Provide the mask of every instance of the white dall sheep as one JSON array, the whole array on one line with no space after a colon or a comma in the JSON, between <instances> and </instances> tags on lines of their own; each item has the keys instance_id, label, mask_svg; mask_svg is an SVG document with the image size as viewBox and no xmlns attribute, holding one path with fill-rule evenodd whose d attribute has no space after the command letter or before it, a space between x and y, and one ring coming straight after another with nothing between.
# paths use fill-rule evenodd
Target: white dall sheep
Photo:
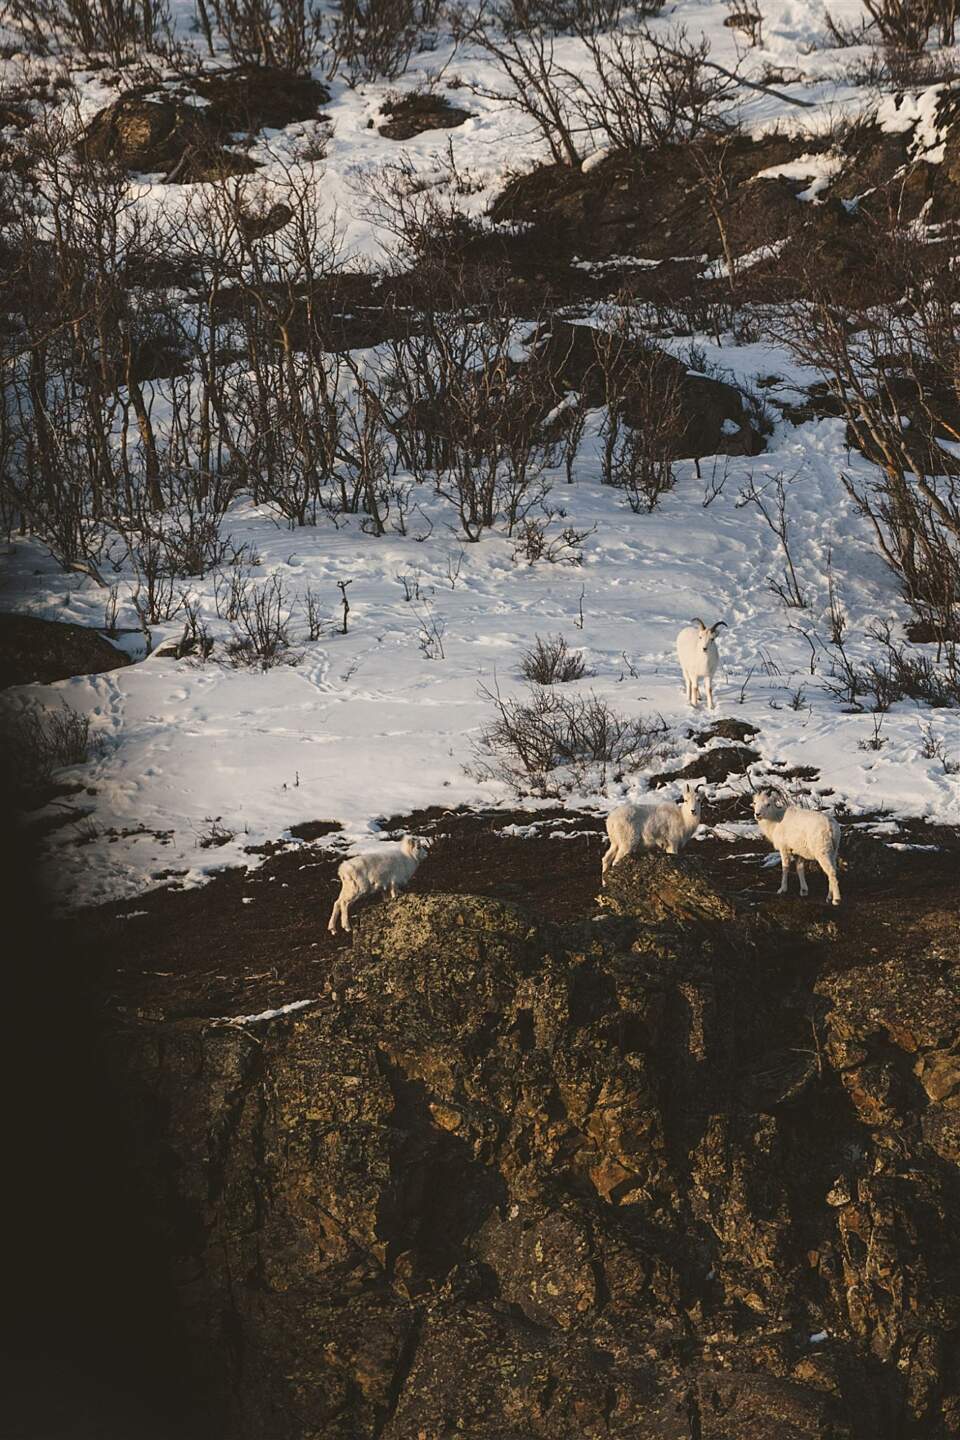
<instances>
[{"instance_id":1,"label":"white dall sheep","mask_svg":"<svg viewBox=\"0 0 960 1440\"><path fill-rule=\"evenodd\" d=\"M610 844L602 859L602 884L609 868L639 848L662 850L671 855L679 854L699 827L702 800L700 794L690 784L684 784L682 804L665 802L653 807L627 803L614 809L607 817L606 826Z\"/></svg>"},{"instance_id":2,"label":"white dall sheep","mask_svg":"<svg viewBox=\"0 0 960 1440\"><path fill-rule=\"evenodd\" d=\"M690 625L679 632L676 643L677 652L684 678L687 702L697 707L700 699L699 692L700 681L704 680L707 703L711 710L715 709L713 690L713 677L720 661L716 641L717 631L727 623L721 620L708 628L700 618L694 618Z\"/></svg>"},{"instance_id":3,"label":"white dall sheep","mask_svg":"<svg viewBox=\"0 0 960 1440\"><path fill-rule=\"evenodd\" d=\"M837 875L837 859L841 836L840 826L833 818L822 812L780 804L770 792L762 791L754 796L753 809L760 831L780 853L782 877L778 894L787 894L790 860L796 858L801 897L808 894L804 865L806 860L815 861L828 878L830 903L838 905L841 899Z\"/></svg>"},{"instance_id":4,"label":"white dall sheep","mask_svg":"<svg viewBox=\"0 0 960 1440\"><path fill-rule=\"evenodd\" d=\"M415 837L405 836L398 846L384 846L375 850L359 853L344 860L338 868L341 890L334 904L328 926L329 933L336 933L338 922L344 931L351 931L349 911L357 899L363 896L389 891L391 898L396 898L398 891L407 886L429 850L429 841Z\"/></svg>"}]
</instances>

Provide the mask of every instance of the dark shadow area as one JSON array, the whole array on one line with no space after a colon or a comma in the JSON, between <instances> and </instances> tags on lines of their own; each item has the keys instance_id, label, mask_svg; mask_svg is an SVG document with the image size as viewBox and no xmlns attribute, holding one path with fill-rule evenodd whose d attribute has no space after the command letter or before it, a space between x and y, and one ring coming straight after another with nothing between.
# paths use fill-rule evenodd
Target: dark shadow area
<instances>
[{"instance_id":1,"label":"dark shadow area","mask_svg":"<svg viewBox=\"0 0 960 1440\"><path fill-rule=\"evenodd\" d=\"M66 934L53 918L18 836L15 815L6 789L0 831L0 893L6 942L4 1077L6 1233L3 1433L15 1440L166 1440L171 1437L215 1436L217 1429L192 1380L175 1321L163 1253L139 1221L141 1210L112 1101L99 1068L100 1027L89 979L99 960L93 948Z\"/></svg>"}]
</instances>

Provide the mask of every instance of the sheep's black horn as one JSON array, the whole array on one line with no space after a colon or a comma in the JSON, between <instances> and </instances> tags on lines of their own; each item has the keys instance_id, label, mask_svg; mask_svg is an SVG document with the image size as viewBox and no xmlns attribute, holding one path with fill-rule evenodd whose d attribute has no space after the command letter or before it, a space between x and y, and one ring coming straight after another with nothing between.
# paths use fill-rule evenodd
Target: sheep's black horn
<instances>
[{"instance_id":1,"label":"sheep's black horn","mask_svg":"<svg viewBox=\"0 0 960 1440\"><path fill-rule=\"evenodd\" d=\"M726 621L720 620L711 627L712 632L716 632L720 627L729 628Z\"/></svg>"},{"instance_id":2,"label":"sheep's black horn","mask_svg":"<svg viewBox=\"0 0 960 1440\"><path fill-rule=\"evenodd\" d=\"M693 617L690 623L699 625L702 630L706 628L703 620L698 617Z\"/></svg>"}]
</instances>

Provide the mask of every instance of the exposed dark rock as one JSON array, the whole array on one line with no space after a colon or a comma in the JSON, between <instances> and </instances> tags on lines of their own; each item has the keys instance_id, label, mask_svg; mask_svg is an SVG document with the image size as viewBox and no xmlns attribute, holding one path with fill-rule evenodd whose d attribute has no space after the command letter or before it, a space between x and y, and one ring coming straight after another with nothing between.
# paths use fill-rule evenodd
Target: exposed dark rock
<instances>
[{"instance_id":1,"label":"exposed dark rock","mask_svg":"<svg viewBox=\"0 0 960 1440\"><path fill-rule=\"evenodd\" d=\"M729 775L747 774L750 764L760 759L759 752L745 745L721 745L705 750L693 760L680 769L660 773L650 778L650 788L658 788L678 780L704 779L713 784L722 783Z\"/></svg>"},{"instance_id":2,"label":"exposed dark rock","mask_svg":"<svg viewBox=\"0 0 960 1440\"><path fill-rule=\"evenodd\" d=\"M759 727L748 722L740 721L730 718L725 718L711 723L706 730L692 734L692 738L697 745L704 746L714 739L722 739L733 742L747 742L755 735L759 733Z\"/></svg>"},{"instance_id":3,"label":"exposed dark rock","mask_svg":"<svg viewBox=\"0 0 960 1440\"><path fill-rule=\"evenodd\" d=\"M585 172L563 165L545 166L509 182L490 210L493 219L532 224L582 257L592 259L635 254L652 259L702 255L717 258L723 247L704 183L685 146L675 145L634 155L611 154ZM752 181L759 171L795 158L812 148L810 142L771 135L755 141L743 135L725 145L723 165L726 186L733 198L724 219L737 254L747 253L792 233L803 222L804 206L795 199L795 187L780 179Z\"/></svg>"},{"instance_id":4,"label":"exposed dark rock","mask_svg":"<svg viewBox=\"0 0 960 1440\"><path fill-rule=\"evenodd\" d=\"M290 827L290 836L305 841L312 841L329 834L339 832L342 828L341 822L333 821L316 820L297 823Z\"/></svg>"},{"instance_id":5,"label":"exposed dark rock","mask_svg":"<svg viewBox=\"0 0 960 1440\"><path fill-rule=\"evenodd\" d=\"M956 1366L960 1310L958 1140L960 997L956 961L918 933L909 963L864 955L831 974L842 919L815 903L777 902L760 914L717 887L697 860L642 856L611 871L604 916L559 928L536 922L520 907L469 895L411 895L366 911L312 1006L251 1024L127 1016L110 1022L105 1041L157 1227L179 1278L180 1314L230 1437L416 1440L461 1434L483 1440L650 1436L676 1440L948 1440L960 1410Z\"/></svg>"},{"instance_id":6,"label":"exposed dark rock","mask_svg":"<svg viewBox=\"0 0 960 1440\"><path fill-rule=\"evenodd\" d=\"M82 143L85 152L95 160L114 163L128 170L150 173L161 172L169 182L187 183L254 171L258 167L248 157L222 148L217 132L204 112L172 98L149 99L128 94L96 114L86 129Z\"/></svg>"},{"instance_id":7,"label":"exposed dark rock","mask_svg":"<svg viewBox=\"0 0 960 1440\"><path fill-rule=\"evenodd\" d=\"M389 120L377 128L380 135L396 141L402 141L431 130L456 128L472 117L472 113L453 105L446 96L428 92L414 92L404 96L388 100L383 106L383 113L389 116Z\"/></svg>"},{"instance_id":8,"label":"exposed dark rock","mask_svg":"<svg viewBox=\"0 0 960 1440\"><path fill-rule=\"evenodd\" d=\"M690 371L666 352L656 351L658 370L665 384L678 384L685 428L675 444L675 458L688 458L714 454L757 454L766 443L744 407L742 394L734 385ZM604 379L597 348L597 332L593 327L556 321L537 351L549 368L558 394L575 389L590 406L604 404ZM619 376L626 377L631 360L637 360L640 350L625 342L611 375L615 384ZM640 418L631 410L629 388L625 394L624 415L627 423Z\"/></svg>"},{"instance_id":9,"label":"exposed dark rock","mask_svg":"<svg viewBox=\"0 0 960 1440\"><path fill-rule=\"evenodd\" d=\"M294 212L287 204L277 202L262 213L243 216L240 220L240 227L247 240L257 240L265 238L275 233L286 225L293 217Z\"/></svg>"},{"instance_id":10,"label":"exposed dark rock","mask_svg":"<svg viewBox=\"0 0 960 1440\"><path fill-rule=\"evenodd\" d=\"M221 131L251 133L263 128L282 129L294 122L323 118L319 111L330 100L330 92L323 84L310 76L277 68L247 64L228 69L219 69L185 78L185 89L194 91L207 101L210 121Z\"/></svg>"},{"instance_id":11,"label":"exposed dark rock","mask_svg":"<svg viewBox=\"0 0 960 1440\"><path fill-rule=\"evenodd\" d=\"M130 657L99 633L83 626L16 614L0 614L0 688L31 683L48 683L78 675L99 673L124 667L130 663Z\"/></svg>"},{"instance_id":12,"label":"exposed dark rock","mask_svg":"<svg viewBox=\"0 0 960 1440\"><path fill-rule=\"evenodd\" d=\"M82 146L92 158L139 172L162 172L170 182L189 183L249 172L258 168L252 160L228 146L236 135L249 135L264 127L281 128L296 120L320 118L319 107L329 99L329 92L316 80L281 70L249 65L184 77L180 83L141 87L124 94L94 117L85 131ZM195 96L200 96L205 104L195 104Z\"/></svg>"}]
</instances>

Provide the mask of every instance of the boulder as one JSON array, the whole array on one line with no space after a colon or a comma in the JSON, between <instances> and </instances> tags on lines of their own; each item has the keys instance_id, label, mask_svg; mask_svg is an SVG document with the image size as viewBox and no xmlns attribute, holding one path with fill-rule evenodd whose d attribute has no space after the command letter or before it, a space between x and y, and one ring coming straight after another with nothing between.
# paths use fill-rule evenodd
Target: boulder
<instances>
[{"instance_id":1,"label":"boulder","mask_svg":"<svg viewBox=\"0 0 960 1440\"><path fill-rule=\"evenodd\" d=\"M187 183L227 175L253 172L257 167L248 157L222 148L220 132L203 110L171 97L147 98L133 93L122 97L96 114L85 130L81 145L86 155L102 163L112 163L126 170L145 173L161 172L171 182Z\"/></svg>"},{"instance_id":2,"label":"boulder","mask_svg":"<svg viewBox=\"0 0 960 1440\"><path fill-rule=\"evenodd\" d=\"M19 614L0 614L0 688L35 683L46 684L78 675L93 674L121 668L130 663L130 657L98 632L80 625L52 621Z\"/></svg>"},{"instance_id":3,"label":"boulder","mask_svg":"<svg viewBox=\"0 0 960 1440\"><path fill-rule=\"evenodd\" d=\"M445 96L432 93L415 92L408 95L388 100L383 107L383 113L390 117L386 122L378 127L378 133L385 138L401 141L432 130L457 128L473 117L471 113L453 105Z\"/></svg>"},{"instance_id":4,"label":"boulder","mask_svg":"<svg viewBox=\"0 0 960 1440\"><path fill-rule=\"evenodd\" d=\"M648 363L653 356L657 374L665 388L679 386L682 423L671 458L691 458L714 454L758 454L766 444L752 417L745 410L742 393L732 384L690 370L674 357L654 347L626 341L612 367L613 382L622 381L625 388L624 417L628 423L641 423L641 418L630 403L629 380L630 363ZM573 390L580 394L589 406L598 406L605 402L604 378L597 345L597 333L592 327L557 321L535 351L539 361L547 366L558 396Z\"/></svg>"}]
</instances>

